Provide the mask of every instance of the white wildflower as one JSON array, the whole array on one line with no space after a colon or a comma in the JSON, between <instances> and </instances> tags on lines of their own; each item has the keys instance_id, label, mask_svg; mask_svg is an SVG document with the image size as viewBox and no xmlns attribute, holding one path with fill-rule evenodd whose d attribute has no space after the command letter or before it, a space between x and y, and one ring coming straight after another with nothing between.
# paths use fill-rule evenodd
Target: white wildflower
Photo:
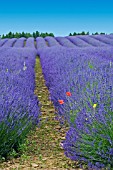
<instances>
[{"instance_id":1,"label":"white wildflower","mask_svg":"<svg viewBox=\"0 0 113 170\"><path fill-rule=\"evenodd\" d=\"M24 61L24 65L23 70L25 71L27 68L25 63Z\"/></svg>"},{"instance_id":2,"label":"white wildflower","mask_svg":"<svg viewBox=\"0 0 113 170\"><path fill-rule=\"evenodd\" d=\"M112 63L110 60L110 68L112 64Z\"/></svg>"}]
</instances>

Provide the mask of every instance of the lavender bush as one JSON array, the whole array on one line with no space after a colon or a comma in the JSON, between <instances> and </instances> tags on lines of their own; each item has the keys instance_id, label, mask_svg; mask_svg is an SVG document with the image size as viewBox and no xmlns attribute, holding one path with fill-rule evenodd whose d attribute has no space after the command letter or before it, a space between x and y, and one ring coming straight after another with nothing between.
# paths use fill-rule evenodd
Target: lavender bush
<instances>
[{"instance_id":1,"label":"lavender bush","mask_svg":"<svg viewBox=\"0 0 113 170\"><path fill-rule=\"evenodd\" d=\"M39 49L42 48L40 49L48 47L46 43L44 38L40 37L37 37L36 40L37 45L37 49Z\"/></svg>"},{"instance_id":2,"label":"lavender bush","mask_svg":"<svg viewBox=\"0 0 113 170\"><path fill-rule=\"evenodd\" d=\"M77 36L77 38L79 38L87 43L91 44L92 46L99 47L106 47L110 45L106 45L108 44L102 42L97 39L95 39L89 36L90 35L85 35L83 36Z\"/></svg>"},{"instance_id":3,"label":"lavender bush","mask_svg":"<svg viewBox=\"0 0 113 170\"><path fill-rule=\"evenodd\" d=\"M102 62L98 60L102 57L103 59L101 60L104 60L104 56L105 58L107 53L108 59L109 59L113 60L112 49L103 50L102 47L100 50L95 48L90 49L92 48L85 49L81 51L81 49L75 49L59 48L54 47L56 48L51 47L53 48L41 52L40 58L41 60L42 68L45 80L46 80L46 85L47 85L51 95L51 98L54 103L54 104L60 115L62 115L64 111L62 110L64 106L63 105L59 106L58 101L58 100L63 99L64 101L68 101L67 100L65 95L66 91L74 91L75 94L74 100L76 99L77 103L79 103L78 101L79 95L82 97L81 93L79 92L78 91L79 86L78 86L78 78L80 82L81 80L81 85L83 88L83 84L88 80L84 80L84 77L87 76L86 71L87 70L90 72L87 67L88 62L90 61L88 60L93 60L95 57L95 61L97 65L98 69L100 69L100 66L97 64ZM75 86L75 82L77 85L77 86ZM105 62L103 63L106 63L106 59ZM83 64L86 63L87 63L87 64Z\"/></svg>"},{"instance_id":4,"label":"lavender bush","mask_svg":"<svg viewBox=\"0 0 113 170\"><path fill-rule=\"evenodd\" d=\"M39 110L37 97L34 95L35 81L35 75L34 71L35 61L36 51L32 50L33 49L13 48L4 48L0 49L0 157L7 157L7 156L14 148L17 152L19 146L24 140L29 131L34 128L38 124L40 111Z\"/></svg>"},{"instance_id":5,"label":"lavender bush","mask_svg":"<svg viewBox=\"0 0 113 170\"><path fill-rule=\"evenodd\" d=\"M113 35L111 34L109 35L103 35L107 38L113 39Z\"/></svg>"},{"instance_id":6,"label":"lavender bush","mask_svg":"<svg viewBox=\"0 0 113 170\"><path fill-rule=\"evenodd\" d=\"M89 44L86 42L75 36L67 36L66 38L76 45L78 47L91 47L91 44Z\"/></svg>"},{"instance_id":7,"label":"lavender bush","mask_svg":"<svg viewBox=\"0 0 113 170\"><path fill-rule=\"evenodd\" d=\"M44 38L48 43L49 47L56 46L60 46L60 45L56 40L54 37L48 36Z\"/></svg>"},{"instance_id":8,"label":"lavender bush","mask_svg":"<svg viewBox=\"0 0 113 170\"><path fill-rule=\"evenodd\" d=\"M6 41L3 45L3 47L12 47L16 41L18 39L16 38L11 38L13 39L8 39L8 41Z\"/></svg>"},{"instance_id":9,"label":"lavender bush","mask_svg":"<svg viewBox=\"0 0 113 170\"><path fill-rule=\"evenodd\" d=\"M111 46L113 46L113 39L110 39L109 37L109 39L102 35L89 35L93 38L96 39L105 43Z\"/></svg>"},{"instance_id":10,"label":"lavender bush","mask_svg":"<svg viewBox=\"0 0 113 170\"><path fill-rule=\"evenodd\" d=\"M17 40L14 45L14 47L18 48L23 47L24 47L24 42L26 39L27 38L22 37L18 39Z\"/></svg>"},{"instance_id":11,"label":"lavender bush","mask_svg":"<svg viewBox=\"0 0 113 170\"><path fill-rule=\"evenodd\" d=\"M72 159L73 160L77 160L84 161L88 163L89 168L98 169L103 168L103 167L111 170L113 167L113 110L109 108L109 111L106 111L104 104L100 104L97 109L92 108L92 112L87 113L87 109L85 108L80 111L82 112L77 113L76 119L75 122L75 127L71 127L69 131L67 132L65 141L63 141L63 147L65 151L66 156ZM95 114L92 113L96 112L95 113Z\"/></svg>"},{"instance_id":12,"label":"lavender bush","mask_svg":"<svg viewBox=\"0 0 113 170\"><path fill-rule=\"evenodd\" d=\"M27 38L25 47L34 48L35 48L34 42L34 38L32 37L28 37L30 38Z\"/></svg>"},{"instance_id":13,"label":"lavender bush","mask_svg":"<svg viewBox=\"0 0 113 170\"><path fill-rule=\"evenodd\" d=\"M41 51L42 53L43 50L48 48L48 47L44 38L41 37L37 37L36 39L36 43L37 53L39 56Z\"/></svg>"},{"instance_id":14,"label":"lavender bush","mask_svg":"<svg viewBox=\"0 0 113 170\"><path fill-rule=\"evenodd\" d=\"M86 73L86 76L83 74L82 80L84 81L86 85L82 84L81 85L81 81L78 81L80 89L79 88L81 95L81 104L79 108L76 104L78 108L78 112L76 112L76 115L75 120L73 124L71 124L71 127L66 136L66 140L63 142L63 146L65 150L65 154L73 160L79 160L87 162L90 168L94 168L98 169L104 167L109 169L113 168L113 90L112 86L113 82L113 73L112 75L113 67L113 63L109 61L104 62L104 60L102 60L100 65L101 70L97 68L97 62L95 65L94 61L87 66L87 67L91 69L91 70L88 74L88 70L85 69ZM75 101L68 100L69 104L75 104ZM74 111L69 113L71 118L71 114L77 110ZM78 84L75 84L75 88L76 86ZM76 101L79 102L79 100Z\"/></svg>"},{"instance_id":15,"label":"lavender bush","mask_svg":"<svg viewBox=\"0 0 113 170\"><path fill-rule=\"evenodd\" d=\"M113 122L112 124L113 116L113 90L112 86L113 82L113 48L107 48L104 49L100 48L88 48L81 51L80 49L53 48L52 48L41 53L40 57L43 71L50 94L51 100L53 101L56 108L57 112L62 118L67 120L70 126L70 130L67 132L66 139L63 143L63 147L66 155L73 160L77 160L84 161L88 163L89 168L98 169L105 167L109 169L113 167ZM72 94L70 96L66 96L66 92L70 92ZM107 60L106 54L109 58Z\"/></svg>"},{"instance_id":16,"label":"lavender bush","mask_svg":"<svg viewBox=\"0 0 113 170\"><path fill-rule=\"evenodd\" d=\"M64 37L55 37L55 38L59 43L60 44L65 47L76 48L76 46L70 41Z\"/></svg>"},{"instance_id":17,"label":"lavender bush","mask_svg":"<svg viewBox=\"0 0 113 170\"><path fill-rule=\"evenodd\" d=\"M8 39L0 39L0 47L3 46L6 41L8 41Z\"/></svg>"}]
</instances>

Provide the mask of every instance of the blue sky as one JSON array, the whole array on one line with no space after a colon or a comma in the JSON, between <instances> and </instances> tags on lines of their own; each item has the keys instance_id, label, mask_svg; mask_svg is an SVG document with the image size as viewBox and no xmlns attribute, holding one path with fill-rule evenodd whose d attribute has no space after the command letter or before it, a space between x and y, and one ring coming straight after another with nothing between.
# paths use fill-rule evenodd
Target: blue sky
<instances>
[{"instance_id":1,"label":"blue sky","mask_svg":"<svg viewBox=\"0 0 113 170\"><path fill-rule=\"evenodd\" d=\"M113 0L1 0L0 3L0 35L5 34L9 32L9 31L16 32L22 32L22 31L31 33L36 31L43 32L54 33L55 36L65 36L69 34L71 31L71 33L76 32L88 31L91 33L98 32L113 33Z\"/></svg>"}]
</instances>

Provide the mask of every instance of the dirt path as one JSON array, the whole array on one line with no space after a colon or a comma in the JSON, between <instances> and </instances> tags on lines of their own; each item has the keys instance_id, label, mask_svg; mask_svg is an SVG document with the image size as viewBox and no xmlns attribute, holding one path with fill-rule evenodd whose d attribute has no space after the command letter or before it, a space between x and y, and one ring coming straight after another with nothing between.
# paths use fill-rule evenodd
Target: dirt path
<instances>
[{"instance_id":1,"label":"dirt path","mask_svg":"<svg viewBox=\"0 0 113 170\"><path fill-rule=\"evenodd\" d=\"M54 107L50 100L49 99L49 93L47 87L45 86L45 82L42 73L42 71L39 58L37 56L36 61L36 65L35 69L36 73L36 88L35 93L38 97L39 100L41 104L41 111L42 113L41 120L42 118L40 128L38 128L29 135L27 142L27 146L25 146L25 150L21 157L16 159L13 159L0 165L0 170L4 169L5 170L34 170L39 169L50 170L54 169L59 170L67 170L78 169L79 164L74 162L69 159L65 157L63 149L60 147L60 143L65 137L65 133L68 129L61 129L60 131L60 126L58 121L55 120Z\"/></svg>"}]
</instances>

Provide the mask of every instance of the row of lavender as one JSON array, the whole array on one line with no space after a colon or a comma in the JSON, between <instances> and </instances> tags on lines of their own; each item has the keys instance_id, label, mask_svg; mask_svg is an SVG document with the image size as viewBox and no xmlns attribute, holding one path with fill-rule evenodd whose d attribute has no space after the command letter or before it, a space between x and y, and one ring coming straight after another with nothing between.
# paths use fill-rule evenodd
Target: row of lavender
<instances>
[{"instance_id":1,"label":"row of lavender","mask_svg":"<svg viewBox=\"0 0 113 170\"><path fill-rule=\"evenodd\" d=\"M35 39L32 37L25 39L27 38L22 38L16 39L18 38L6 39L1 39L0 42L0 47L25 47L36 48L38 49L43 47L43 48L56 46L63 47L73 48L84 47L106 47L113 46L113 35L86 35L82 36L76 36L58 37L49 37L41 38L43 37L38 37Z\"/></svg>"},{"instance_id":2,"label":"row of lavender","mask_svg":"<svg viewBox=\"0 0 113 170\"><path fill-rule=\"evenodd\" d=\"M66 135L66 139L62 143L66 156L74 160L78 160L87 162L89 168L100 169L104 167L109 169L113 169L113 48L109 47L104 48L100 47L92 48L94 47L89 47L82 49L78 49L60 48L58 46L43 50L39 50L42 68L46 84L50 92L50 97L54 104L56 109L56 113L62 124L65 120L69 123L70 128Z\"/></svg>"},{"instance_id":3,"label":"row of lavender","mask_svg":"<svg viewBox=\"0 0 113 170\"><path fill-rule=\"evenodd\" d=\"M35 51L31 49L8 48L0 48L0 158L5 157L6 157L14 150L18 150L19 145L23 143L26 136L32 128L33 128L39 123L39 119L40 111L38 106L38 102L37 98L34 94L35 84L35 71L34 73L35 61L36 51Z\"/></svg>"}]
</instances>

